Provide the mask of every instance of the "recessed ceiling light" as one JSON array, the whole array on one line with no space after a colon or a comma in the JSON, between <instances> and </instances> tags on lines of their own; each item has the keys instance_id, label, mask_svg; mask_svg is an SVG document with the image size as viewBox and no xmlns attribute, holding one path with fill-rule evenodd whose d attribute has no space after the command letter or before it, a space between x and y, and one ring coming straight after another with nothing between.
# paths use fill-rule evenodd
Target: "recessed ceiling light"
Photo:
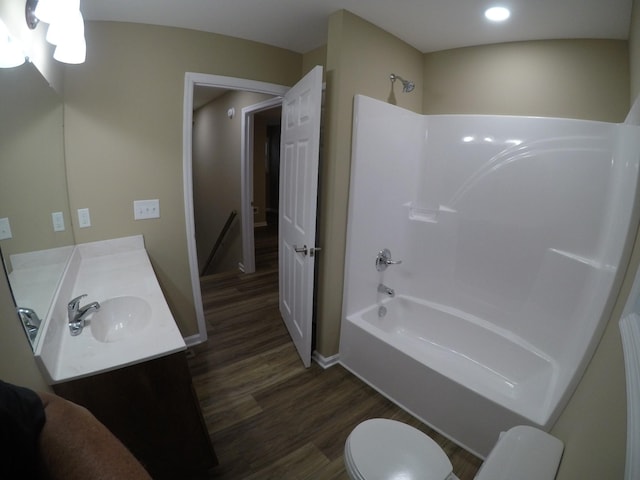
<instances>
[{"instance_id":1,"label":"recessed ceiling light","mask_svg":"<svg viewBox=\"0 0 640 480\"><path fill-rule=\"evenodd\" d=\"M507 8L503 7L490 7L485 12L485 16L489 21L499 22L507 20L510 16L510 12Z\"/></svg>"}]
</instances>

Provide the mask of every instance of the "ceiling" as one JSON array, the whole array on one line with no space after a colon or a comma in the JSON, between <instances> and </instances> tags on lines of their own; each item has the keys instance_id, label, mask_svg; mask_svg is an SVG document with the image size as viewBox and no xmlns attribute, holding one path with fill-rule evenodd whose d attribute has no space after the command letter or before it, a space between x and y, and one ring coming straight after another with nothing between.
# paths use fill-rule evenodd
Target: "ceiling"
<instances>
[{"instance_id":1,"label":"ceiling","mask_svg":"<svg viewBox=\"0 0 640 480\"><path fill-rule=\"evenodd\" d=\"M599 38L628 39L632 0L505 0L498 3L512 10L511 18L503 24L491 24L482 17L484 9L497 3L490 0L225 0L82 0L81 9L86 20L120 21L179 27L211 32L252 40L302 53L326 44L328 15L338 10L346 9L396 36L424 53L467 46L514 41L568 38Z\"/></svg>"}]
</instances>

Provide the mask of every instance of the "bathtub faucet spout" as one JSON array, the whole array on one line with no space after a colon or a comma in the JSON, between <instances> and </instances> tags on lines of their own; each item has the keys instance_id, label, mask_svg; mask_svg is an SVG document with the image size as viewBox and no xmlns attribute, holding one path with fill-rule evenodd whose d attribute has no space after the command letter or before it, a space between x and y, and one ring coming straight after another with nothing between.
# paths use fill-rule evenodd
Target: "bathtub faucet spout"
<instances>
[{"instance_id":1,"label":"bathtub faucet spout","mask_svg":"<svg viewBox=\"0 0 640 480\"><path fill-rule=\"evenodd\" d=\"M386 295L393 298L395 295L395 291L392 289L388 287L383 284L379 284L378 287L377 291Z\"/></svg>"}]
</instances>

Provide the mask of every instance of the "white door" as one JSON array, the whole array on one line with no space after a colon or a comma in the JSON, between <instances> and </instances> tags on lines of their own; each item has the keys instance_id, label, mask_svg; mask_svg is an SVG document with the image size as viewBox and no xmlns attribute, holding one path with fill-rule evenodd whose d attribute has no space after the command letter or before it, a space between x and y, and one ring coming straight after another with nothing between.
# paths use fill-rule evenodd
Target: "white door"
<instances>
[{"instance_id":1,"label":"white door","mask_svg":"<svg viewBox=\"0 0 640 480\"><path fill-rule=\"evenodd\" d=\"M317 66L285 94L282 107L280 180L279 219L279 270L280 312L305 367L309 367L311 362L312 323L314 282L317 191L322 84L322 66Z\"/></svg>"}]
</instances>

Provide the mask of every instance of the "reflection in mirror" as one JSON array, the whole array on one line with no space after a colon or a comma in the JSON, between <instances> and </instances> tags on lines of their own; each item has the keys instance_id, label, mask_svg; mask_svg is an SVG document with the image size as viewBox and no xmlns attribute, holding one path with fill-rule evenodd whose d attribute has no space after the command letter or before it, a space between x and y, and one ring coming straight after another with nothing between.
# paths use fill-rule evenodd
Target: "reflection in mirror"
<instances>
[{"instance_id":1,"label":"reflection in mirror","mask_svg":"<svg viewBox=\"0 0 640 480\"><path fill-rule=\"evenodd\" d=\"M63 142L63 106L62 101L32 64L27 63L14 69L0 69L0 95L2 99L0 110L0 246L5 269L22 323L33 345L36 337L39 320L45 318L74 242L68 201Z\"/></svg>"}]
</instances>

